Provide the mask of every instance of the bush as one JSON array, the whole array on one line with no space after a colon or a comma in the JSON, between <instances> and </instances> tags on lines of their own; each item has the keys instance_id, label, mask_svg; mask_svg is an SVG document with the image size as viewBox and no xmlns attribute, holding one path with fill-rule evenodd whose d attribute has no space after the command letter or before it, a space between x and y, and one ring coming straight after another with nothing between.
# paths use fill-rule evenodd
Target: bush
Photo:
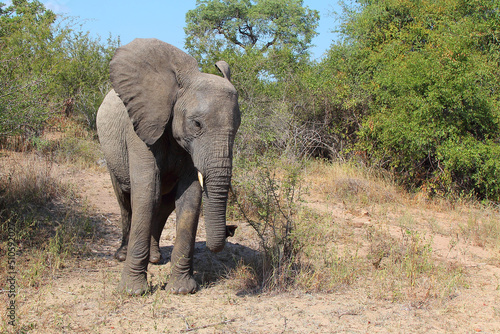
<instances>
[{"instance_id":1,"label":"bush","mask_svg":"<svg viewBox=\"0 0 500 334\"><path fill-rule=\"evenodd\" d=\"M54 48L57 43L54 39L51 28L56 18L55 14L45 9L42 4L37 1L30 2L26 1L17 1L16 3L4 9L4 3L0 7L0 62L0 135L22 135L26 137L40 134L44 123L52 115L46 94L51 81L50 71L53 65Z\"/></svg>"},{"instance_id":2,"label":"bush","mask_svg":"<svg viewBox=\"0 0 500 334\"><path fill-rule=\"evenodd\" d=\"M119 45L119 40L114 40L110 37L105 44L98 39L94 39L89 36L89 32L77 32L67 34L61 46L60 52L62 56L56 76L53 94L56 99L62 103L61 110L66 116L74 116L91 130L96 131L96 126L95 121L97 111L105 96L111 88L109 77L109 63L113 55L115 50Z\"/></svg>"},{"instance_id":3,"label":"bush","mask_svg":"<svg viewBox=\"0 0 500 334\"><path fill-rule=\"evenodd\" d=\"M360 88L353 88L370 94L368 109L363 118L356 150L365 152L371 163L393 171L400 181L410 188L431 184L434 189L476 195L481 198L498 200L500 196L499 188L488 180L499 171L498 149L493 147L500 136L498 52L498 32L493 28L499 24L498 2L478 0L471 2L423 1L416 5L410 2L385 0L381 1L362 1L358 10L350 11L341 29L349 41L349 48L356 49L361 70L358 76ZM351 67L349 75L354 76L356 67ZM478 158L483 152L486 156Z\"/></svg>"},{"instance_id":4,"label":"bush","mask_svg":"<svg viewBox=\"0 0 500 334\"><path fill-rule=\"evenodd\" d=\"M294 285L296 277L300 268L300 258L299 254L302 246L301 241L296 234L298 205L303 191L301 187L300 172L302 167L301 163L288 161L278 164L284 168L277 168L276 158L262 157L252 161L239 162L242 168L236 168L239 172L233 177L233 181L239 213L242 217L257 233L263 253L261 279L263 289L276 290L285 290Z\"/></svg>"},{"instance_id":5,"label":"bush","mask_svg":"<svg viewBox=\"0 0 500 334\"><path fill-rule=\"evenodd\" d=\"M40 136L49 119L62 114L68 116L75 114L90 128L95 130L95 114L110 86L108 68L112 55L119 44L119 40L108 39L107 44L89 37L89 33L74 31L71 20L65 19L58 20L55 14L38 1L18 0L7 6L1 3L0 10L0 87L0 134L4 143L9 141L8 137L17 136L26 141L34 137Z\"/></svg>"},{"instance_id":6,"label":"bush","mask_svg":"<svg viewBox=\"0 0 500 334\"><path fill-rule=\"evenodd\" d=\"M454 192L459 193L472 194L478 197L498 202L500 201L500 181L498 176L500 175L500 145L490 140L478 141L471 137L455 141L449 140L438 148L437 154L438 158L442 161L443 171L437 175L442 187L455 187Z\"/></svg>"}]
</instances>

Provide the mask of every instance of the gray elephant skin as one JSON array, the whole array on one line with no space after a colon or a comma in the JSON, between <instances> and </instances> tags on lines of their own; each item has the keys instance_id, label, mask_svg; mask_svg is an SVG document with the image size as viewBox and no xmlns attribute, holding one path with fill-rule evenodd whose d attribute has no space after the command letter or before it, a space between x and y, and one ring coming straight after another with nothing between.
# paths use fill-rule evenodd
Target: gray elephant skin
<instances>
[{"instance_id":1,"label":"gray elephant skin","mask_svg":"<svg viewBox=\"0 0 500 334\"><path fill-rule=\"evenodd\" d=\"M130 43L118 48L110 64L110 76L113 88L106 96L97 113L98 135L121 211L122 243L115 256L118 260L125 261L119 288L133 295L147 293L147 266L160 260L159 240L167 218L176 209L176 237L171 256L172 275L166 289L177 294L195 293L197 284L193 277L193 254L202 198L206 225L206 246L213 252L222 251L227 237L234 232L234 228L226 227L226 207L232 172L232 154L234 139L240 123L240 115L237 92L231 83L229 65L221 60L216 65L224 77L200 72L196 60L170 44L154 39L136 39Z\"/></svg>"}]
</instances>

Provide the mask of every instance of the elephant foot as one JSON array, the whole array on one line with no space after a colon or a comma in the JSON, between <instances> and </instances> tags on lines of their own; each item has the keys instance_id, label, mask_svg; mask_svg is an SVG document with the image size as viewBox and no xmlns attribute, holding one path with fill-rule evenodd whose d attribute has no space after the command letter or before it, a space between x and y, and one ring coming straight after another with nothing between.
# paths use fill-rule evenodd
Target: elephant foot
<instances>
[{"instance_id":1,"label":"elephant foot","mask_svg":"<svg viewBox=\"0 0 500 334\"><path fill-rule=\"evenodd\" d=\"M156 247L152 245L150 249L150 253L149 262L155 264L160 263L162 259L160 250L158 246L156 246Z\"/></svg>"},{"instance_id":2,"label":"elephant foot","mask_svg":"<svg viewBox=\"0 0 500 334\"><path fill-rule=\"evenodd\" d=\"M119 291L120 291L132 296L137 296L146 294L149 290L147 281L146 274L135 277L125 277L124 278L122 274L122 279L119 286Z\"/></svg>"},{"instance_id":3,"label":"elephant foot","mask_svg":"<svg viewBox=\"0 0 500 334\"><path fill-rule=\"evenodd\" d=\"M194 294L198 289L198 285L194 278L188 275L177 277L172 277L167 285L166 290L171 293L176 295L180 294L185 295L189 293Z\"/></svg>"},{"instance_id":4,"label":"elephant foot","mask_svg":"<svg viewBox=\"0 0 500 334\"><path fill-rule=\"evenodd\" d=\"M127 252L127 246L125 245L123 246L122 246L116 251L114 256L118 261L122 262L126 260Z\"/></svg>"}]
</instances>

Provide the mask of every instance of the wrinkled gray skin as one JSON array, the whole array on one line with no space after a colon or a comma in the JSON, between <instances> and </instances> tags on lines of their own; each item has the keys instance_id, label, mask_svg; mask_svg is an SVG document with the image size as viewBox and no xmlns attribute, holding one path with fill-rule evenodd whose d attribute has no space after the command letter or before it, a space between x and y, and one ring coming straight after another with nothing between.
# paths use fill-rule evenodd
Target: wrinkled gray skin
<instances>
[{"instance_id":1,"label":"wrinkled gray skin","mask_svg":"<svg viewBox=\"0 0 500 334\"><path fill-rule=\"evenodd\" d=\"M235 135L240 123L240 116L236 90L230 82L230 74L228 64L222 61L216 64L224 77L202 73L198 69L196 60L173 46L155 39L137 39L118 49L110 64L110 75L113 88L105 98L97 114L98 135L108 166L114 188L121 210L123 235L122 244L115 255L120 260L125 260L120 287L131 294L142 294L148 290L146 272L149 261L154 263L160 261L159 240L166 220L175 208L177 217L176 238L171 256L172 275L166 289L177 294L195 293L197 287L192 268L195 238L203 193L207 240L205 245L215 253L223 249L226 237L235 231L226 226L225 217L227 199L232 170L232 149ZM198 178L198 171L204 177L203 189Z\"/></svg>"}]
</instances>

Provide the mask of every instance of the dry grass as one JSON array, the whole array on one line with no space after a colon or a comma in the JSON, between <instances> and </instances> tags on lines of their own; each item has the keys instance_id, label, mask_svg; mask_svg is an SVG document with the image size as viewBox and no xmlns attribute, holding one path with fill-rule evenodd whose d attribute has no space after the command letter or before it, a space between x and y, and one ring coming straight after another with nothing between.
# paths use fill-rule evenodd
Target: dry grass
<instances>
[{"instance_id":1,"label":"dry grass","mask_svg":"<svg viewBox=\"0 0 500 334\"><path fill-rule=\"evenodd\" d=\"M245 208L254 210L246 216L261 218L258 234L266 257L253 263L241 262L227 273L229 285L241 291L289 291L297 289L314 292L330 292L355 286L365 286L370 297L394 300L418 300L447 297L464 284L463 267L457 264L441 263L433 257L432 239L426 232L434 232L440 224L437 219L426 218L434 223L432 230L425 230L420 223L422 216L413 214L420 200L405 193L395 185L387 175L348 165L311 162L290 177L286 169L278 167L266 176L267 187L262 184L264 179L251 178L248 184L254 189L261 189L261 193L243 193ZM20 240L25 248L34 250L24 254L31 257L30 267L26 269L26 285L35 286L45 272L63 268L70 255L85 252L85 243L96 235L95 223L88 215L84 205L76 204L74 190L51 176L51 163L34 155L22 166L14 164L11 170L4 172L1 182L4 221L15 219ZM498 247L499 226L491 212L469 211L468 220L453 227L453 233L459 233L461 239L481 247ZM331 204L343 201L344 218L339 219ZM442 202L434 203L426 200L427 206L445 210ZM306 200L302 202L298 188L307 186ZM319 204L316 208L307 205L312 197ZM257 196L267 196L268 201L254 202ZM296 198L287 197L291 190L296 192ZM364 222L357 221L355 216L361 214ZM252 175L259 175L253 168ZM287 228L284 224L292 224Z\"/></svg>"},{"instance_id":2,"label":"dry grass","mask_svg":"<svg viewBox=\"0 0 500 334\"><path fill-rule=\"evenodd\" d=\"M263 257L261 264L251 267L259 269L249 271L249 266L241 266L231 277L244 275L243 284L255 289L255 284L247 284L258 281L263 291L293 291L330 292L355 286L366 290L368 295L373 298L422 303L432 299L444 299L455 293L458 288L464 284L462 266L439 263L433 256L432 241L419 227L418 218L408 213L416 201L410 195L399 189L387 174L357 167L353 165L310 162L292 170L283 160L275 163L266 160L257 165L236 174L234 178L239 199L239 208L244 214L239 218L246 220L259 235ZM344 207L338 208L332 203L342 202ZM389 225L398 232L389 233ZM342 215L351 217L339 220ZM302 191L307 187L307 195ZM372 222L379 219L377 225ZM291 192L296 198L290 197Z\"/></svg>"},{"instance_id":3,"label":"dry grass","mask_svg":"<svg viewBox=\"0 0 500 334\"><path fill-rule=\"evenodd\" d=\"M52 119L49 125L40 136L28 138L20 136L12 136L0 137L0 146L2 150L14 152L37 152L37 154L46 156L51 161L63 164L72 164L79 168L91 168L97 166L103 159L99 144L95 132L89 130L80 123L70 118L62 117Z\"/></svg>"},{"instance_id":4,"label":"dry grass","mask_svg":"<svg viewBox=\"0 0 500 334\"><path fill-rule=\"evenodd\" d=\"M49 157L52 161L63 164L72 164L79 168L94 168L104 161L102 153L95 133L90 131L81 125L71 119L63 118L54 123L50 130L45 131L44 135L33 142L34 148L39 152Z\"/></svg>"},{"instance_id":5,"label":"dry grass","mask_svg":"<svg viewBox=\"0 0 500 334\"><path fill-rule=\"evenodd\" d=\"M465 281L464 272L464 267L455 263L447 263L436 260L432 253L432 241L419 231L404 227L401 230L401 236L393 236L386 229L370 227L366 232L366 239L369 244L369 251L366 257L373 266L366 274L372 277L369 292L371 297L380 298L392 301L405 301L420 305L428 302L433 299L443 300L455 294L457 289L464 286Z\"/></svg>"},{"instance_id":6,"label":"dry grass","mask_svg":"<svg viewBox=\"0 0 500 334\"><path fill-rule=\"evenodd\" d=\"M500 225L497 212L490 208L485 210L470 212L466 222L458 225L459 234L463 236L462 237L476 246L483 247L488 247L500 250Z\"/></svg>"},{"instance_id":7,"label":"dry grass","mask_svg":"<svg viewBox=\"0 0 500 334\"><path fill-rule=\"evenodd\" d=\"M46 275L53 274L58 270L67 266L75 255L80 256L89 253L87 242L95 238L97 232L95 220L77 194L73 186L62 182L56 177L52 175L53 164L35 154L18 154L10 153L11 157L2 161L8 161L8 165L1 166L0 185L0 224L2 248L6 245L9 225L14 227L16 240L19 245L17 252L18 256L19 286L39 286Z\"/></svg>"},{"instance_id":8,"label":"dry grass","mask_svg":"<svg viewBox=\"0 0 500 334\"><path fill-rule=\"evenodd\" d=\"M370 169L348 163L327 163L319 161L314 161L307 165L305 172L305 178L311 194L327 201L342 201L349 206L369 206L375 204L395 204L400 202L402 195L402 191L397 188L392 177L387 172Z\"/></svg>"},{"instance_id":9,"label":"dry grass","mask_svg":"<svg viewBox=\"0 0 500 334\"><path fill-rule=\"evenodd\" d=\"M252 293L259 290L261 283L255 265L245 263L244 261L240 259L235 268L229 271L226 276L226 285L232 290L247 293Z\"/></svg>"}]
</instances>

